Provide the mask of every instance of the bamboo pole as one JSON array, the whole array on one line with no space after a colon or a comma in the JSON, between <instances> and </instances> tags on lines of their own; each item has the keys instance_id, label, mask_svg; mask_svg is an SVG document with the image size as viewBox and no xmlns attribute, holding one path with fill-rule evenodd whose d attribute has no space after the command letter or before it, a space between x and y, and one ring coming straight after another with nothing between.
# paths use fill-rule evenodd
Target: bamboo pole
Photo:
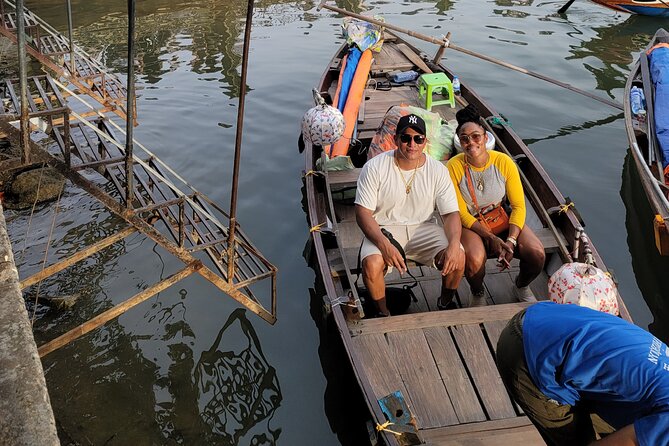
<instances>
[{"instance_id":1,"label":"bamboo pole","mask_svg":"<svg viewBox=\"0 0 669 446\"><path fill-rule=\"evenodd\" d=\"M564 82L549 77L521 67L516 66L498 59L452 44L447 38L441 39L433 37L368 17L360 14L354 13L338 7L326 5L326 0L322 0L317 9L323 8L389 29L400 32L419 39L458 51L513 70L548 82L603 103L612 107L622 110L623 108L622 104L612 100L598 96L589 92L582 90Z\"/></svg>"},{"instance_id":2,"label":"bamboo pole","mask_svg":"<svg viewBox=\"0 0 669 446\"><path fill-rule=\"evenodd\" d=\"M38 355L42 357L75 340L115 318L119 316L135 306L183 279L187 277L202 267L201 263L198 261L188 265L177 273L150 287L121 303L95 317L38 348Z\"/></svg>"}]
</instances>

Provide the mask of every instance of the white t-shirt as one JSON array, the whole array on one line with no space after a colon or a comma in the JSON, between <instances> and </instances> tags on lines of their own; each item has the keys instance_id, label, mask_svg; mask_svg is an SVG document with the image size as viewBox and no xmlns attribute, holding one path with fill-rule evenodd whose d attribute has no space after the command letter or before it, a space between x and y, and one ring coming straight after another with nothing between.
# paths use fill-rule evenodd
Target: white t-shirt
<instances>
[{"instance_id":1,"label":"white t-shirt","mask_svg":"<svg viewBox=\"0 0 669 446\"><path fill-rule=\"evenodd\" d=\"M431 220L436 207L441 215L459 211L456 195L448 169L440 162L428 156L424 165L417 169L411 192L407 195L405 183L400 175L408 182L413 171L401 171L395 162L393 150L378 155L367 162L363 167L357 182L356 203L372 211L374 218L379 225L411 225L418 224Z\"/></svg>"}]
</instances>

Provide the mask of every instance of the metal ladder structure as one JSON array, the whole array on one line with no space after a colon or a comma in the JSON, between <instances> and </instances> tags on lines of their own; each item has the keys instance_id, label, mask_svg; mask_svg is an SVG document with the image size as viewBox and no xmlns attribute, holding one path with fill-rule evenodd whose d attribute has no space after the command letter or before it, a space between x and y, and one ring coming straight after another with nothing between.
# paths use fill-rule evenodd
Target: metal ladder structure
<instances>
[{"instance_id":1,"label":"metal ladder structure","mask_svg":"<svg viewBox=\"0 0 669 446\"><path fill-rule=\"evenodd\" d=\"M62 81L74 86L79 94L87 94L102 105L101 111L105 112L112 111L125 120L127 112L126 108L127 94L126 88L116 75L109 73L97 60L75 44L71 39L62 35L38 16L26 8L22 8L25 22L26 51ZM16 3L9 0L0 0L0 33L18 45L17 28L18 24L16 7ZM68 20L71 24L71 13L68 7ZM133 101L133 108L137 104Z\"/></svg>"},{"instance_id":2,"label":"metal ladder structure","mask_svg":"<svg viewBox=\"0 0 669 446\"><path fill-rule=\"evenodd\" d=\"M29 122L33 131L41 131L49 137L50 144L44 150L28 139L28 156L0 162L0 169L20 169L45 164L55 168L75 185L79 186L128 223L127 227L105 238L21 281L21 288L25 289L55 274L136 232L141 232L184 263L184 268L88 321L38 348L39 355L43 356L89 332L184 278L196 272L225 293L272 325L276 320L276 286L277 268L266 259L243 232L236 221L236 196L245 86L241 93L230 212L226 212L209 198L194 188L152 152L132 138L132 110L128 117L125 131L106 115L110 111L119 114L117 110L99 110L69 85L47 74L16 80L7 79L0 83L0 132L23 142ZM242 72L242 86L245 81L253 4L251 0L249 5ZM25 22L27 35L30 25L42 21L32 13ZM13 14L4 12L5 22L15 23ZM134 88L128 88L131 103L134 99ZM134 3L129 23L134 23ZM25 92L25 100L17 91ZM85 95L95 98L88 90ZM19 121L21 130L15 128Z\"/></svg>"}]
</instances>

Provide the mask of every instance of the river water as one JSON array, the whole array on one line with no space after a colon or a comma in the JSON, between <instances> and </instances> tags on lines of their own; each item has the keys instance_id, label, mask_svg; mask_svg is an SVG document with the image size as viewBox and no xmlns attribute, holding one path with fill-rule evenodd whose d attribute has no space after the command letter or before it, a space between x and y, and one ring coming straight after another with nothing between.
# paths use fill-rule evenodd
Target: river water
<instances>
[{"instance_id":1,"label":"river water","mask_svg":"<svg viewBox=\"0 0 669 446\"><path fill-rule=\"evenodd\" d=\"M277 324L271 327L200 278L189 278L43 360L48 386L63 442L86 445L167 444L311 445L364 444L364 407L338 343L319 327L319 297L313 291L315 276L301 256L309 233L301 204L301 160L296 147L300 117L312 104L311 91L341 40L339 33L341 18L327 11L317 12L313 1L258 0L252 32L238 215L241 226L267 258L279 267ZM617 279L620 291L637 323L669 341L666 274L669 262L656 254L650 230L651 215L630 161L621 111L546 83L447 49L447 63L513 124L564 194L572 198L586 223L586 230ZM229 199L245 9L244 2L217 0L145 0L137 3L137 49L138 125L134 135L197 188L227 208ZM632 59L663 22L651 18L622 15L583 0L576 1L565 16L556 14L563 1L502 0L378 1L337 0L338 7L381 14L391 23L437 37L452 31L452 42L622 102L624 84ZM29 311L36 309L35 334L40 345L177 270L180 264L143 237L136 235L41 284L40 294L80 296L72 311L55 312L29 302ZM10 230L22 277L39 269L50 237L49 263L123 226L91 198L69 186L59 204L52 236L53 206L38 208L32 220L27 213L9 214ZM126 2L121 0L72 0L76 41L114 70L125 72ZM67 29L64 0L31 0L26 5L62 32ZM432 45L417 40L415 44L433 55Z\"/></svg>"}]
</instances>

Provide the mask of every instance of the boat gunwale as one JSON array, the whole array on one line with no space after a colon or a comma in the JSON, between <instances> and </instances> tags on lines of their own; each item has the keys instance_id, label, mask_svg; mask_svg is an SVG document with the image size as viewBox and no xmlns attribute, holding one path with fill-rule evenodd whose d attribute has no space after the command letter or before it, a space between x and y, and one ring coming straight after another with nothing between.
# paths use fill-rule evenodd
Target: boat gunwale
<instances>
[{"instance_id":1,"label":"boat gunwale","mask_svg":"<svg viewBox=\"0 0 669 446\"><path fill-rule=\"evenodd\" d=\"M638 57L635 63L627 78L624 91L623 104L626 132L631 153L640 176L643 189L654 213L661 216L664 221L669 220L669 201L655 182L660 181L652 174L647 161L641 150L640 143L633 129L630 96L631 89L635 80L641 78L640 61ZM646 51L658 42L656 34L649 43L642 51ZM648 138L648 133L644 132Z\"/></svg>"}]
</instances>

